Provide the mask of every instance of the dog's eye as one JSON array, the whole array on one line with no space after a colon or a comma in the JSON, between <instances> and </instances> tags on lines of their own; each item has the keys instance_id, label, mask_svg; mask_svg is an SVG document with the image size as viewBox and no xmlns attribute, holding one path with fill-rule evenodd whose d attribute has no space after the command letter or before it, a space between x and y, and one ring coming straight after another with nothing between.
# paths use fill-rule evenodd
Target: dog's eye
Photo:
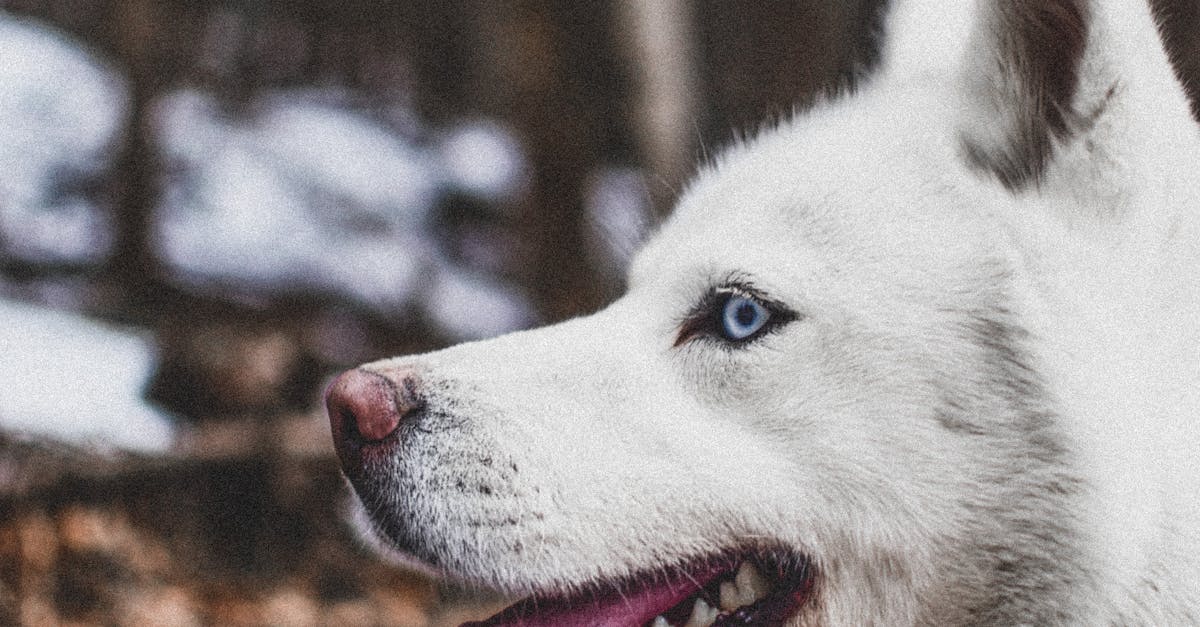
<instances>
[{"instance_id":1,"label":"dog's eye","mask_svg":"<svg viewBox=\"0 0 1200 627\"><path fill-rule=\"evenodd\" d=\"M748 343L784 324L797 318L796 314L781 304L760 296L754 288L736 285L713 290L702 300L683 323L674 346L680 346L696 338L709 338L730 345L740 345Z\"/></svg>"},{"instance_id":2,"label":"dog's eye","mask_svg":"<svg viewBox=\"0 0 1200 627\"><path fill-rule=\"evenodd\" d=\"M721 309L721 335L727 340L734 342L739 342L747 340L765 327L771 316L767 308L754 299L749 297L736 294L727 294Z\"/></svg>"}]
</instances>

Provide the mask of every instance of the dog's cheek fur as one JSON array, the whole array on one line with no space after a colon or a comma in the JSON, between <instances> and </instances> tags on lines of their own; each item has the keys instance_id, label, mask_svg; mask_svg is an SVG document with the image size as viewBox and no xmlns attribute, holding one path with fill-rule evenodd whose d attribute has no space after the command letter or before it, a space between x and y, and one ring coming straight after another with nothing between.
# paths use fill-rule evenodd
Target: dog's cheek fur
<instances>
[{"instance_id":1,"label":"dog's cheek fur","mask_svg":"<svg viewBox=\"0 0 1200 627\"><path fill-rule=\"evenodd\" d=\"M1013 624L1023 622L1071 622L1078 600L1070 594L1083 577L1078 536L1072 517L1080 480L1068 471L1071 461L1034 356L1025 348L1031 338L1009 299L1011 272L1000 259L989 262L962 263L953 281L939 275L940 286L961 284L953 293L968 296L940 303L930 286L898 282L895 273L850 278L874 297L892 291L885 309L871 316L871 305L847 299L841 308L813 306L803 320L749 348L737 351L700 344L677 358L687 395L704 399L710 419L693 423L691 430L721 425L751 433L776 457L789 460L793 480L787 508L776 511L780 520L798 520L803 533L786 540L812 550L823 582L820 597L799 620L820 622L826 611L849 624L901 622L923 624ZM736 521L738 512L712 511L712 517ZM733 480L754 483L753 475L738 475ZM903 293L928 294L905 300Z\"/></svg>"},{"instance_id":2,"label":"dog's cheek fur","mask_svg":"<svg viewBox=\"0 0 1200 627\"><path fill-rule=\"evenodd\" d=\"M840 354L858 363L834 382L841 402L815 404L824 411L841 406L843 410L809 418L830 434L822 450L812 451L810 460L822 460L831 503L821 502L805 521L819 529L826 602L833 615L865 623L899 621L920 624L1069 624L1080 600L1071 595L1085 576L1079 560L1082 541L1072 517L1081 483L1068 469L1071 462L1054 410L1031 357L1023 348L1028 336L1007 304L1000 298L973 308L944 312L940 329L931 326L925 334L953 333L934 345L970 347L955 355L884 354L913 341L915 333L872 342L857 356L845 351L855 340L840 339ZM863 362L910 364L908 372L864 372ZM846 520L828 519L828 512L850 507ZM794 407L788 412L803 416L814 408ZM855 388L863 381L876 381L874 389ZM942 564L940 571L926 570L922 564ZM944 498L952 494L962 495L956 502ZM846 396L859 401L847 408Z\"/></svg>"},{"instance_id":3,"label":"dog's cheek fur","mask_svg":"<svg viewBox=\"0 0 1200 627\"><path fill-rule=\"evenodd\" d=\"M1086 488L1076 470L1057 413L1034 358L1026 348L1030 337L1008 303L1001 301L985 309L963 312L958 330L976 349L972 371L980 379L973 388L990 392L981 399L949 387L936 412L937 422L987 463L977 465L973 489L962 490L961 508L968 514L963 524L959 559L945 562L958 565L949 575L943 599L955 599L942 608L930 603L930 624L1070 624L1081 620L1078 591L1090 583L1085 568L1087 543L1078 524L1079 499Z\"/></svg>"}]
</instances>

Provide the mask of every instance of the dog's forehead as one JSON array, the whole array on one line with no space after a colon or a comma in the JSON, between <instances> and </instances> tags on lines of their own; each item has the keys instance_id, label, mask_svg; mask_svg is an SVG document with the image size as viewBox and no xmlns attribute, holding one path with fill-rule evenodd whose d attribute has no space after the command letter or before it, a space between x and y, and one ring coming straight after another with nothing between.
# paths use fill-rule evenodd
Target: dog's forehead
<instances>
[{"instance_id":1,"label":"dog's forehead","mask_svg":"<svg viewBox=\"0 0 1200 627\"><path fill-rule=\"evenodd\" d=\"M866 105L851 103L844 107L832 107L779 127L742 146L734 147L698 176L659 233L636 259L631 274L631 285L668 273L690 270L710 274L741 270L791 279L800 271L806 273L868 263L872 257L919 252L928 240L951 236L959 204L954 197L971 191L970 177L951 166L927 167L928 161L952 162L955 155L951 135L939 133L928 112L914 106L912 115L878 122Z\"/></svg>"}]
</instances>

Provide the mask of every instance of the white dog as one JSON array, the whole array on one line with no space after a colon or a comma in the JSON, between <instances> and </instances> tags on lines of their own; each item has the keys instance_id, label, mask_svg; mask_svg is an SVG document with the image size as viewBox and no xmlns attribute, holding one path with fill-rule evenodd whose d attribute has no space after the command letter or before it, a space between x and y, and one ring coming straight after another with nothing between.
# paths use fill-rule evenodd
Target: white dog
<instances>
[{"instance_id":1,"label":"white dog","mask_svg":"<svg viewBox=\"0 0 1200 627\"><path fill-rule=\"evenodd\" d=\"M980 3L929 0L898 4L887 16L881 70L850 96L822 104L730 150L699 175L631 269L629 293L599 313L539 330L363 366L339 377L326 396L337 449L372 531L387 548L449 576L527 598L483 624L536 626L741 625L1171 625L1200 623L1200 139L1147 7L1132 0L993 0Z\"/></svg>"}]
</instances>

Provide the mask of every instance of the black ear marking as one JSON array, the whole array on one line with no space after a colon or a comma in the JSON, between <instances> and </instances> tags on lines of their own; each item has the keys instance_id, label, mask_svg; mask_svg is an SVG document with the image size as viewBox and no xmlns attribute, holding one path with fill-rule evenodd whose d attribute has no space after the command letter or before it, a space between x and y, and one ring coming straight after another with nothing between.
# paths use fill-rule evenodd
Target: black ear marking
<instances>
[{"instance_id":1,"label":"black ear marking","mask_svg":"<svg viewBox=\"0 0 1200 627\"><path fill-rule=\"evenodd\" d=\"M968 77L985 107L984 112L993 115L996 128L975 133L965 132L963 139L967 156L973 164L992 173L1009 189L1019 190L1039 181L1053 155L1055 143L1066 141L1086 126L1091 116L1081 115L1072 108L1089 31L1090 12L1087 0L1000 0L988 6L989 13L980 25L976 40L981 57L973 67L976 75Z\"/></svg>"}]
</instances>

